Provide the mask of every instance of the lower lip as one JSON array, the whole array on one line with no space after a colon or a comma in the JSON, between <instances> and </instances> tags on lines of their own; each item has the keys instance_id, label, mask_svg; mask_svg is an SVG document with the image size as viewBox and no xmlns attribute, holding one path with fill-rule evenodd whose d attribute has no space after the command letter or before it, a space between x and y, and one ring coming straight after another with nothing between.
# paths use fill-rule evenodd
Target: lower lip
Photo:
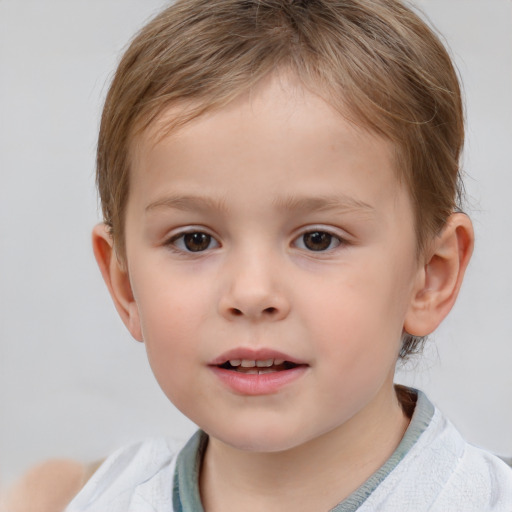
<instances>
[{"instance_id":1,"label":"lower lip","mask_svg":"<svg viewBox=\"0 0 512 512\"><path fill-rule=\"evenodd\" d=\"M304 375L308 367L306 366L298 366L291 369L261 374L249 374L212 366L211 368L215 375L229 388L238 394L254 396L275 394L284 387L295 381Z\"/></svg>"}]
</instances>

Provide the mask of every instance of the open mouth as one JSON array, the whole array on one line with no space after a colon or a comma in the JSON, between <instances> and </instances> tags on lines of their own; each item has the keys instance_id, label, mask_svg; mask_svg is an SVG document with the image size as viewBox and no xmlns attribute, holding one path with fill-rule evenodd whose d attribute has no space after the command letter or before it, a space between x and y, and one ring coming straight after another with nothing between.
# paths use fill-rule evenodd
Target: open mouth
<instances>
[{"instance_id":1,"label":"open mouth","mask_svg":"<svg viewBox=\"0 0 512 512\"><path fill-rule=\"evenodd\" d=\"M229 360L224 363L216 366L223 369L246 374L264 374L278 372L292 369L302 365L280 359L253 360L239 359L234 360Z\"/></svg>"}]
</instances>

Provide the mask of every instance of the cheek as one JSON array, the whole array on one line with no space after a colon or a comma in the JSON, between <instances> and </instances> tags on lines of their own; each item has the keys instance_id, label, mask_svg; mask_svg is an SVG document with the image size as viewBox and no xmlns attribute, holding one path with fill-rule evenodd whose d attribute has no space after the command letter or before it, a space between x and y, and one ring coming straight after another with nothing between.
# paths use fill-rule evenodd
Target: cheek
<instances>
[{"instance_id":1,"label":"cheek","mask_svg":"<svg viewBox=\"0 0 512 512\"><path fill-rule=\"evenodd\" d=\"M153 373L160 387L169 400L179 409L183 411L193 403L190 395L196 393L197 388L200 384L197 373L197 362L201 361L200 350L200 341L197 330L197 319L186 315L186 309L181 302L177 307L160 308L160 314L156 308L146 315L142 313L142 329L147 357Z\"/></svg>"},{"instance_id":2,"label":"cheek","mask_svg":"<svg viewBox=\"0 0 512 512\"><path fill-rule=\"evenodd\" d=\"M358 411L362 404L369 402L392 374L398 357L403 323L402 313L393 296L391 279L382 280L377 283L374 275L366 272L349 280L339 279L330 290L324 290L325 294L316 293L310 296L310 304L314 306L305 317L309 319L308 329L315 347L317 368L323 370L316 374L323 389L323 396L328 409L336 410L338 404L343 403L347 418ZM329 300L323 300L321 295L328 296Z\"/></svg>"},{"instance_id":3,"label":"cheek","mask_svg":"<svg viewBox=\"0 0 512 512\"><path fill-rule=\"evenodd\" d=\"M371 364L382 365L384 358L393 363L395 355L399 348L408 300L408 291L407 280L402 277L396 264L394 268L384 263L380 265L363 264L348 268L337 276L324 280L322 287L317 287L309 293L304 309L308 309L308 313L303 313L303 317L309 319L309 328L315 340L322 340L319 349L330 354L333 360L350 369L355 366Z\"/></svg>"},{"instance_id":4,"label":"cheek","mask_svg":"<svg viewBox=\"0 0 512 512\"><path fill-rule=\"evenodd\" d=\"M142 333L149 361L155 376L166 394L170 394L175 383L183 379L183 375L190 373L188 366L201 359L201 348L207 329L208 306L210 302L204 289L193 286L188 282L183 284L178 277L172 279L162 278L162 274L155 272L157 279L152 279L153 275L146 275L138 276L137 283L144 283L135 290L139 313Z\"/></svg>"},{"instance_id":5,"label":"cheek","mask_svg":"<svg viewBox=\"0 0 512 512\"><path fill-rule=\"evenodd\" d=\"M189 275L178 271L169 271L167 263L158 260L140 263L138 268L143 270L132 276L134 284L134 294L139 310L144 339L150 341L154 339L167 339L172 333L179 339L196 326L205 312L209 298L208 293L208 286Z\"/></svg>"}]
</instances>

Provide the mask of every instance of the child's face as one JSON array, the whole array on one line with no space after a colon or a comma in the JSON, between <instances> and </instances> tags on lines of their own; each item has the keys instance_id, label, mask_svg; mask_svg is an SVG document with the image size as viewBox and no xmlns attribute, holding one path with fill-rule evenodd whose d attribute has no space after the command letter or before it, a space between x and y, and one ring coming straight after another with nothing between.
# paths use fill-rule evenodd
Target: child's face
<instances>
[{"instance_id":1,"label":"child's face","mask_svg":"<svg viewBox=\"0 0 512 512\"><path fill-rule=\"evenodd\" d=\"M176 406L211 435L238 448L273 452L297 446L335 429L371 410L384 409L392 398L392 380L404 325L419 276L413 214L407 191L397 181L390 144L353 126L316 96L287 81L272 80L226 108L198 118L154 145L151 132L140 140L134 153L126 222L126 255L132 295L130 328L135 337L144 339L152 369L163 390ZM289 360L299 366L257 375L218 366L230 360Z\"/></svg>"}]
</instances>

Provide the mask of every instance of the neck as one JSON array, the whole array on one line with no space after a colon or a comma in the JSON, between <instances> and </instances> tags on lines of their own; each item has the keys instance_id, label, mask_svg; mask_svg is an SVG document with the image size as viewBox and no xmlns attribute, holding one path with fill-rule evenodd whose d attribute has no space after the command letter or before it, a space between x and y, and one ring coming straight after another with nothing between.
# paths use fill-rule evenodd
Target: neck
<instances>
[{"instance_id":1,"label":"neck","mask_svg":"<svg viewBox=\"0 0 512 512\"><path fill-rule=\"evenodd\" d=\"M286 451L269 453L247 452L230 446L215 438L210 438L201 470L200 485L202 500L206 512L240 510L241 503L245 512L264 510L270 512L283 510L283 503L289 508L296 511L309 511L328 510L346 498L379 469L392 454L400 442L409 423L391 387L392 393L381 392L372 402L341 426L303 444Z\"/></svg>"}]
</instances>

